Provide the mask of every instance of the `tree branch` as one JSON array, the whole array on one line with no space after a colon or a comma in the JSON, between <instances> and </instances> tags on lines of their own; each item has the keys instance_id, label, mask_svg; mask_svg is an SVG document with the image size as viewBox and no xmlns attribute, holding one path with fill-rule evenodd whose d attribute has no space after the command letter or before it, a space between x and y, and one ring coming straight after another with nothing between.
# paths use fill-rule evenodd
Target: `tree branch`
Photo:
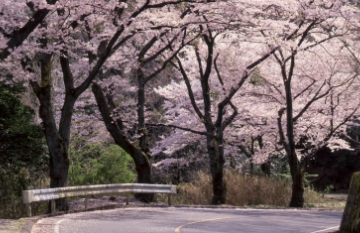
<instances>
[{"instance_id":1,"label":"tree branch","mask_svg":"<svg viewBox=\"0 0 360 233\"><path fill-rule=\"evenodd\" d=\"M70 91L74 86L73 74L72 74L69 63L68 55L67 51L62 51L62 53L60 57L60 62L63 74L63 79L66 91Z\"/></svg>"},{"instance_id":2,"label":"tree branch","mask_svg":"<svg viewBox=\"0 0 360 233\"><path fill-rule=\"evenodd\" d=\"M178 129L185 131L191 132L196 134L205 136L215 138L217 137L209 134L208 134L205 132L198 131L191 129L179 126L174 125L158 124L152 124L149 123L145 124L146 126L159 127L168 127Z\"/></svg>"},{"instance_id":3,"label":"tree branch","mask_svg":"<svg viewBox=\"0 0 360 233\"><path fill-rule=\"evenodd\" d=\"M6 47L0 52L0 60L4 60L19 46L23 43L23 41L27 39L30 34L31 33L42 23L45 18L50 11L50 10L44 8L36 11L34 14L27 22L23 27L17 30L14 30L9 36L11 39L6 43ZM53 5L59 0L47 0L47 3Z\"/></svg>"},{"instance_id":4,"label":"tree branch","mask_svg":"<svg viewBox=\"0 0 360 233\"><path fill-rule=\"evenodd\" d=\"M201 112L196 103L193 91L188 77L185 70L184 69L180 60L177 56L175 57L178 63L180 70L181 73L184 79L186 86L187 86L188 94L190 98L191 103L196 113L202 122L203 120L204 122L204 116Z\"/></svg>"}]
</instances>

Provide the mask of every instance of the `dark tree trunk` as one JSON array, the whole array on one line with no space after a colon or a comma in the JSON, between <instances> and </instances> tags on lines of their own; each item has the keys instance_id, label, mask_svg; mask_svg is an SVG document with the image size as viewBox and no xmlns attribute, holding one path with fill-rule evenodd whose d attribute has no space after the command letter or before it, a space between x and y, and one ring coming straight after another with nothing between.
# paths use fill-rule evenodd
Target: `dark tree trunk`
<instances>
[{"instance_id":1,"label":"dark tree trunk","mask_svg":"<svg viewBox=\"0 0 360 233\"><path fill-rule=\"evenodd\" d=\"M141 150L145 155L147 159L148 163L142 165L137 169L138 179L138 183L152 183L151 176L151 165L150 161L151 155L148 142L148 134L147 129L145 125L145 87L146 83L145 81L144 74L140 68L137 73L138 85L138 102L137 106L138 120L138 126L139 142L139 146ZM143 201L150 202L154 200L154 194L143 194L139 193L134 196L138 199Z\"/></svg>"},{"instance_id":2,"label":"dark tree trunk","mask_svg":"<svg viewBox=\"0 0 360 233\"><path fill-rule=\"evenodd\" d=\"M128 139L122 132L122 123L120 119L114 120L111 116L111 112L109 107L108 102L101 88L98 84L94 83L92 87L92 90L96 99L98 106L107 129L110 133L115 141L115 143L127 152L132 158L135 164L137 175L137 181L140 183L152 183L151 176L151 166L150 161L146 154L134 143L128 140ZM151 194L137 194L136 196L139 200L149 202L153 201L155 195Z\"/></svg>"},{"instance_id":3,"label":"dark tree trunk","mask_svg":"<svg viewBox=\"0 0 360 233\"><path fill-rule=\"evenodd\" d=\"M204 36L204 38L208 46L208 55L206 63L206 67L204 71L202 70L201 65L200 56L197 48L195 49L200 69L202 92L203 99L204 105L204 113L203 117L204 121L204 125L206 129L207 135L207 148L210 160L210 169L212 177L213 189L213 193L212 204L225 204L226 198L226 184L224 180L224 165L223 142L223 135L224 127L222 127L223 120L222 119L223 113L221 113L214 125L211 114L212 114L212 104L210 94L210 89L209 80L212 67L213 59L213 51L214 41L210 34L210 37Z\"/></svg>"},{"instance_id":4,"label":"dark tree trunk","mask_svg":"<svg viewBox=\"0 0 360 233\"><path fill-rule=\"evenodd\" d=\"M291 200L289 206L290 207L304 207L304 193L303 178L302 174L300 170L297 170L293 176L292 174L292 193Z\"/></svg>"},{"instance_id":5,"label":"dark tree trunk","mask_svg":"<svg viewBox=\"0 0 360 233\"><path fill-rule=\"evenodd\" d=\"M145 162L147 163L137 164L136 163L137 178L137 182L140 183L149 183L149 184L153 183L151 177L151 166L150 161ZM154 194L138 193L134 195L138 200L146 202L150 202L154 201Z\"/></svg>"},{"instance_id":6,"label":"dark tree trunk","mask_svg":"<svg viewBox=\"0 0 360 233\"><path fill-rule=\"evenodd\" d=\"M267 162L261 164L261 169L263 173L266 177L270 177L271 173L271 161L267 161Z\"/></svg>"},{"instance_id":7,"label":"dark tree trunk","mask_svg":"<svg viewBox=\"0 0 360 233\"><path fill-rule=\"evenodd\" d=\"M284 82L286 94L286 107L287 125L288 153L288 160L293 183L292 186L292 193L291 200L289 206L292 207L304 207L304 202L303 193L304 195L303 179L301 170L295 149L294 129L293 114L293 102L291 88L291 76L289 75L288 79ZM291 60L292 62L290 72L294 67L294 60L293 56Z\"/></svg>"},{"instance_id":8,"label":"dark tree trunk","mask_svg":"<svg viewBox=\"0 0 360 233\"><path fill-rule=\"evenodd\" d=\"M224 158L222 150L219 146L220 145L218 141L213 138L208 137L207 142L207 146L208 152L210 156L210 169L212 177L213 191L213 193L212 204L216 205L221 204L225 204L226 200L226 184L224 178Z\"/></svg>"},{"instance_id":9,"label":"dark tree trunk","mask_svg":"<svg viewBox=\"0 0 360 233\"><path fill-rule=\"evenodd\" d=\"M145 105L145 82L143 73L140 68L137 72L138 90L138 94L137 99L138 103L137 103L138 123L138 133L140 137L139 140L139 145L142 150L147 154L150 155L150 151L149 146L147 140L148 135L147 130L145 124L145 109L144 111Z\"/></svg>"},{"instance_id":10,"label":"dark tree trunk","mask_svg":"<svg viewBox=\"0 0 360 233\"><path fill-rule=\"evenodd\" d=\"M39 111L39 115L42 120L42 124L50 155L49 163L50 177L50 188L61 187L67 186L69 165L68 150L68 138L63 138L57 129L53 111L53 107L51 101L51 55L47 54L42 54L40 59L41 65L41 82L40 86L37 82L31 82L32 87L38 98L40 103ZM68 207L66 199L56 200L56 207L61 210L67 210ZM71 115L69 116L71 121Z\"/></svg>"},{"instance_id":11,"label":"dark tree trunk","mask_svg":"<svg viewBox=\"0 0 360 233\"><path fill-rule=\"evenodd\" d=\"M275 54L274 55L276 59L280 65L281 69L281 73L283 80L286 97L286 107L279 110L278 126L280 138L280 141L284 147L287 155L292 179L292 193L291 200L289 206L292 207L298 207L302 208L304 205L304 200L303 196L304 192L302 171L297 156L295 148L294 124L293 109L293 103L292 90L291 83L295 66L295 52L290 57L290 62L289 71L287 74L286 63L284 60L283 56L281 56L282 60ZM285 139L285 135L282 126L282 116L284 113L286 110L286 134L287 140Z\"/></svg>"}]
</instances>

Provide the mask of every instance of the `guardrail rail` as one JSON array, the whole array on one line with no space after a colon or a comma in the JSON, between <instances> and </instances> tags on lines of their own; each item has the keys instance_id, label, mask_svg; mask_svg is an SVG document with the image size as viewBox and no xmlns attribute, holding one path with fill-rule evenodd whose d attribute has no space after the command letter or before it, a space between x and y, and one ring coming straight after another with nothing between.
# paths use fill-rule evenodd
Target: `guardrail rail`
<instances>
[{"instance_id":1,"label":"guardrail rail","mask_svg":"<svg viewBox=\"0 0 360 233\"><path fill-rule=\"evenodd\" d=\"M130 183L124 184L111 184L93 185L73 186L57 188L39 189L31 189L22 191L23 201L26 206L28 216L31 217L31 203L36 202L47 201L51 201L51 213L55 213L55 200L62 198L78 196L85 196L85 209L89 208L88 207L88 200L87 196L92 195L109 194L130 193L161 193L168 194L168 205L171 206L171 194L176 194L176 185L154 184ZM126 205L130 204L129 203L129 195L127 194Z\"/></svg>"}]
</instances>

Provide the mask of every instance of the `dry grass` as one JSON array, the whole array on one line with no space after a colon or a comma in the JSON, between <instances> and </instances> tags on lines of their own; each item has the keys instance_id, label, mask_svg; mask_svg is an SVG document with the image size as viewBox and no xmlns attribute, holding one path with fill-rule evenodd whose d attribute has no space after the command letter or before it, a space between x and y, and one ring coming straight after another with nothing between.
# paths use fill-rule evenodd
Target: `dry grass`
<instances>
[{"instance_id":1,"label":"dry grass","mask_svg":"<svg viewBox=\"0 0 360 233\"><path fill-rule=\"evenodd\" d=\"M227 187L227 191L226 204L238 206L253 206L257 205L274 206L288 206L291 195L291 185L289 181L265 177L254 177L244 176L234 172L227 172L225 176ZM173 204L207 205L211 203L212 193L211 177L204 173L198 173L196 179L190 183L184 183L177 186L178 194L173 197ZM316 203L323 202L321 195L309 189L306 189L304 196L306 203ZM158 194L158 199L162 201L166 201L166 197Z\"/></svg>"}]
</instances>

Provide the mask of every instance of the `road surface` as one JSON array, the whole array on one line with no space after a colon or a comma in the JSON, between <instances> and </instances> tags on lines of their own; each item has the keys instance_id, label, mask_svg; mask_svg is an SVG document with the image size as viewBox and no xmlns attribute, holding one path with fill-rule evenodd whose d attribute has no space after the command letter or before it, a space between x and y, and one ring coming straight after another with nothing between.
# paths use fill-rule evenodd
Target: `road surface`
<instances>
[{"instance_id":1,"label":"road surface","mask_svg":"<svg viewBox=\"0 0 360 233\"><path fill-rule=\"evenodd\" d=\"M338 211L295 210L269 209L226 209L204 208L156 208L123 208L111 210L78 213L46 218L39 220L32 228L32 233L143 233L205 233L218 232L237 233L241 232L248 233L266 233L270 232L275 233L316 233L331 232L337 229L341 220L342 212Z\"/></svg>"}]
</instances>

